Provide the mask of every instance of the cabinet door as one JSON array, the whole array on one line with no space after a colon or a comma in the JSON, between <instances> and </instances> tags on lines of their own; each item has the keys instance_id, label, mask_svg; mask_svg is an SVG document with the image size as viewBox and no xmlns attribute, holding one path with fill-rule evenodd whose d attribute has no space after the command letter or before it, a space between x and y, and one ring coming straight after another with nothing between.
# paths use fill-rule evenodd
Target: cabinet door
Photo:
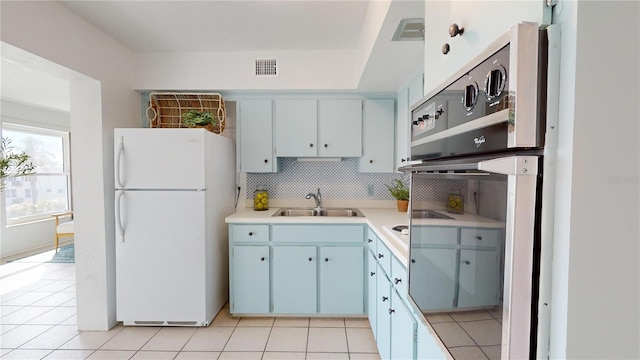
<instances>
[{"instance_id":1,"label":"cabinet door","mask_svg":"<svg viewBox=\"0 0 640 360\"><path fill-rule=\"evenodd\" d=\"M362 156L362 101L358 99L340 99L336 100L320 100L318 145L319 147L318 155L324 157L358 157Z\"/></svg>"},{"instance_id":2,"label":"cabinet door","mask_svg":"<svg viewBox=\"0 0 640 360\"><path fill-rule=\"evenodd\" d=\"M317 133L317 100L301 100L276 100L275 105L275 123L276 155L280 157L314 157L318 155Z\"/></svg>"},{"instance_id":3,"label":"cabinet door","mask_svg":"<svg viewBox=\"0 0 640 360\"><path fill-rule=\"evenodd\" d=\"M406 165L408 160L410 159L410 141L411 133L410 112L409 89L405 87L397 93L396 127L396 146L395 167L397 168Z\"/></svg>"},{"instance_id":4,"label":"cabinet door","mask_svg":"<svg viewBox=\"0 0 640 360\"><path fill-rule=\"evenodd\" d=\"M273 265L272 269L273 273L272 281L273 285L273 309L274 313L286 314L308 314L317 312L316 299L316 284L317 266L316 247L312 246L277 246L273 248Z\"/></svg>"},{"instance_id":5,"label":"cabinet door","mask_svg":"<svg viewBox=\"0 0 640 360\"><path fill-rule=\"evenodd\" d=\"M240 166L241 172L277 172L277 166L273 143L273 118L272 101L268 99L259 99L255 100L242 100L240 103L240 127L239 131L240 147Z\"/></svg>"},{"instance_id":6,"label":"cabinet door","mask_svg":"<svg viewBox=\"0 0 640 360\"><path fill-rule=\"evenodd\" d=\"M363 277L364 263L364 249L361 245L357 247L320 247L320 267L319 280L320 302L319 311L323 314L364 314L364 281Z\"/></svg>"},{"instance_id":7,"label":"cabinet door","mask_svg":"<svg viewBox=\"0 0 640 360\"><path fill-rule=\"evenodd\" d=\"M365 100L365 118L363 126L363 136L364 148L362 156L359 163L359 171L375 173L384 172L394 172L394 136L394 113L395 105L394 100L385 99Z\"/></svg>"},{"instance_id":8,"label":"cabinet door","mask_svg":"<svg viewBox=\"0 0 640 360\"><path fill-rule=\"evenodd\" d=\"M496 250L460 250L460 257L459 293L458 302L458 308L470 307L489 306L498 304L498 288L499 278L498 274L499 264L499 258Z\"/></svg>"},{"instance_id":9,"label":"cabinet door","mask_svg":"<svg viewBox=\"0 0 640 360\"><path fill-rule=\"evenodd\" d=\"M377 336L376 340L381 360L391 359L391 324L389 310L391 307L391 285L379 264L377 267L377 291L376 301L377 307L376 311L377 315Z\"/></svg>"},{"instance_id":10,"label":"cabinet door","mask_svg":"<svg viewBox=\"0 0 640 360\"><path fill-rule=\"evenodd\" d=\"M551 18L551 8L546 6L545 1L425 1L425 24L428 24L425 33L425 93L432 91L436 86L451 76L507 31L511 25L525 21L531 21L540 24L550 24ZM464 34L451 38L449 34L449 28L454 22L464 29ZM445 56L442 52L442 46L446 43L450 45L450 51Z\"/></svg>"},{"instance_id":11,"label":"cabinet door","mask_svg":"<svg viewBox=\"0 0 640 360\"><path fill-rule=\"evenodd\" d=\"M412 260L409 285L410 287L410 292L420 309L426 310L449 309L454 307L454 297L456 286L456 267L457 269L456 249L412 248L411 252Z\"/></svg>"},{"instance_id":12,"label":"cabinet door","mask_svg":"<svg viewBox=\"0 0 640 360\"><path fill-rule=\"evenodd\" d=\"M376 293L377 285L377 262L373 253L367 250L367 271L365 275L367 278L367 313L371 328L375 339L377 339L377 323L376 325L377 309Z\"/></svg>"},{"instance_id":13,"label":"cabinet door","mask_svg":"<svg viewBox=\"0 0 640 360\"><path fill-rule=\"evenodd\" d=\"M266 313L270 312L269 305L269 246L234 246L232 252L231 304L230 309L231 313L247 313L251 314Z\"/></svg>"},{"instance_id":14,"label":"cabinet door","mask_svg":"<svg viewBox=\"0 0 640 360\"><path fill-rule=\"evenodd\" d=\"M391 311L391 359L414 359L416 333L416 322L401 296L397 292L392 290Z\"/></svg>"}]
</instances>

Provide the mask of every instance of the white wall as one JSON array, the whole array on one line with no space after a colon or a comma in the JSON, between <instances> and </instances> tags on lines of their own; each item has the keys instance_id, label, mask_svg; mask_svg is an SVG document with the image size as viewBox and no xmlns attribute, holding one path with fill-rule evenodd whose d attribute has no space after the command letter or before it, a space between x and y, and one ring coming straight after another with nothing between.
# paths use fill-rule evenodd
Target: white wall
<instances>
[{"instance_id":1,"label":"white wall","mask_svg":"<svg viewBox=\"0 0 640 360\"><path fill-rule=\"evenodd\" d=\"M144 91L153 90L302 90L312 89L321 90L346 89L354 89L357 84L355 77L356 63L354 50L336 50L332 51L283 51L275 53L269 52L212 52L190 53L136 53L133 86L136 90ZM256 78L254 59L274 58L278 59L279 75L275 78Z\"/></svg>"},{"instance_id":2,"label":"white wall","mask_svg":"<svg viewBox=\"0 0 640 360\"><path fill-rule=\"evenodd\" d=\"M557 165L556 209L550 350L551 358L640 359L640 281L639 184L640 162L638 101L640 97L639 85L640 41L640 2L622 2L562 1L556 8L554 21L562 25L562 48L559 137Z\"/></svg>"},{"instance_id":3,"label":"white wall","mask_svg":"<svg viewBox=\"0 0 640 360\"><path fill-rule=\"evenodd\" d=\"M140 127L140 96L132 90L133 60L129 50L55 2L10 2L2 1L1 5L1 34L3 56L10 55L19 61L26 61L71 80L71 142L74 191L77 294L78 328L82 330L106 330L115 325L115 297L113 193L113 127Z\"/></svg>"}]
</instances>

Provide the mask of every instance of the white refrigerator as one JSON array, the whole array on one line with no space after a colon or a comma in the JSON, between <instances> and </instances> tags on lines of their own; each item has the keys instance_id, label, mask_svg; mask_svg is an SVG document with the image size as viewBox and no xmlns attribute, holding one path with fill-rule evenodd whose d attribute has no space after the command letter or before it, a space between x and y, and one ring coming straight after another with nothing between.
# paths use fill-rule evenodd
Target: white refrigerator
<instances>
[{"instance_id":1,"label":"white refrigerator","mask_svg":"<svg viewBox=\"0 0 640 360\"><path fill-rule=\"evenodd\" d=\"M207 326L228 299L228 252L227 229L223 219L234 212L235 190L235 146L231 140L202 129L114 129L115 163L116 286L116 319L127 325L156 326Z\"/></svg>"}]
</instances>

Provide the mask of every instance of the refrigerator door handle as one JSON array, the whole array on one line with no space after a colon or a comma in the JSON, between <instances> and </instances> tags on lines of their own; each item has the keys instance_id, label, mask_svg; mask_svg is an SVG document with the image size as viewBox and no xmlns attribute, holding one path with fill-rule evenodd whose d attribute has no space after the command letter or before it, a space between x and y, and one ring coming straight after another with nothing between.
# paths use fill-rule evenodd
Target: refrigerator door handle
<instances>
[{"instance_id":1,"label":"refrigerator door handle","mask_svg":"<svg viewBox=\"0 0 640 360\"><path fill-rule=\"evenodd\" d=\"M117 188L119 189L123 189L123 185L120 172L120 167L124 144L123 143L123 136L119 136L118 139L118 148L116 156L115 176L117 184Z\"/></svg>"},{"instance_id":2,"label":"refrigerator door handle","mask_svg":"<svg viewBox=\"0 0 640 360\"><path fill-rule=\"evenodd\" d=\"M125 242L123 223L122 225L121 216L121 199L124 194L124 190L119 190L118 193L116 197L115 210L115 214L117 227L117 231L119 235L121 242Z\"/></svg>"}]
</instances>

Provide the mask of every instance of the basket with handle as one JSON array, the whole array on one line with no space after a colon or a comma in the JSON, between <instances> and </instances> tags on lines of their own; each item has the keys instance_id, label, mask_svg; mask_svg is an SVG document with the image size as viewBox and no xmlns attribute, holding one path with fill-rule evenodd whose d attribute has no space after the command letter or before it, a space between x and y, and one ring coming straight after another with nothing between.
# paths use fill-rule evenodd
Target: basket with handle
<instances>
[{"instance_id":1,"label":"basket with handle","mask_svg":"<svg viewBox=\"0 0 640 360\"><path fill-rule=\"evenodd\" d=\"M217 121L213 124L207 124L204 128L217 134L221 134L225 127L226 114L224 101L222 97L219 93L187 93L165 92L154 92L150 94L149 106L146 111L146 115L148 119L151 128L188 128L182 123L183 115L191 111L210 112Z\"/></svg>"}]
</instances>

